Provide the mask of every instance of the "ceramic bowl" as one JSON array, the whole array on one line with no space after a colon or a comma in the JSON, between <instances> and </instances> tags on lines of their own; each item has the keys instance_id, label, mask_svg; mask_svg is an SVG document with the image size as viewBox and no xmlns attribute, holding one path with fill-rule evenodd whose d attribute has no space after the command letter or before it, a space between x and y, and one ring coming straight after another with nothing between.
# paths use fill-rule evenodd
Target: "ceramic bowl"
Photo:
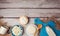
<instances>
[{"instance_id":1,"label":"ceramic bowl","mask_svg":"<svg viewBox=\"0 0 60 36\"><path fill-rule=\"evenodd\" d=\"M11 28L11 32L12 36L22 36L23 32L23 27L20 25L16 25Z\"/></svg>"},{"instance_id":2,"label":"ceramic bowl","mask_svg":"<svg viewBox=\"0 0 60 36\"><path fill-rule=\"evenodd\" d=\"M25 32L28 36L33 36L37 29L37 26L33 24L28 24L30 25L27 25Z\"/></svg>"}]
</instances>

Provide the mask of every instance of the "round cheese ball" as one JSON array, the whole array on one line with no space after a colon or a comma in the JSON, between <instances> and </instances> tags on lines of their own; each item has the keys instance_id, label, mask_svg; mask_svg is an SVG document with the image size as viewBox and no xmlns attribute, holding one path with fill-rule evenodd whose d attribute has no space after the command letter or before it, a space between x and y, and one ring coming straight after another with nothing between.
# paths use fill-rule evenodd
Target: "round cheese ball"
<instances>
[{"instance_id":1,"label":"round cheese ball","mask_svg":"<svg viewBox=\"0 0 60 36\"><path fill-rule=\"evenodd\" d=\"M26 16L21 16L19 19L20 24L22 25L26 25L28 22L28 17Z\"/></svg>"}]
</instances>

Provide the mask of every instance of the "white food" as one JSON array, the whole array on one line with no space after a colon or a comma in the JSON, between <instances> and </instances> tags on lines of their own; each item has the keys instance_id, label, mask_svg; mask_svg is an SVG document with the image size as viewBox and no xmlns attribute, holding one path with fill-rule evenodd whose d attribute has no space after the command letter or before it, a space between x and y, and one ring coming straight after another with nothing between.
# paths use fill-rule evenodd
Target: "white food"
<instances>
[{"instance_id":1,"label":"white food","mask_svg":"<svg viewBox=\"0 0 60 36\"><path fill-rule=\"evenodd\" d=\"M47 25L46 30L49 36L56 36L56 35L52 29L48 26Z\"/></svg>"},{"instance_id":2,"label":"white food","mask_svg":"<svg viewBox=\"0 0 60 36\"><path fill-rule=\"evenodd\" d=\"M30 26L27 28L28 32L29 33L33 33L31 34L35 33L36 28L32 27L34 26Z\"/></svg>"},{"instance_id":3,"label":"white food","mask_svg":"<svg viewBox=\"0 0 60 36\"><path fill-rule=\"evenodd\" d=\"M24 25L28 23L28 18L26 16L22 16L21 18L20 16L19 22L20 20L20 24Z\"/></svg>"},{"instance_id":4,"label":"white food","mask_svg":"<svg viewBox=\"0 0 60 36\"><path fill-rule=\"evenodd\" d=\"M16 35L16 36L20 34L22 31L20 28L21 27L15 26L14 27L12 30L14 35Z\"/></svg>"},{"instance_id":5,"label":"white food","mask_svg":"<svg viewBox=\"0 0 60 36\"><path fill-rule=\"evenodd\" d=\"M0 29L0 34L5 34L7 31L7 29L1 26Z\"/></svg>"},{"instance_id":6,"label":"white food","mask_svg":"<svg viewBox=\"0 0 60 36\"><path fill-rule=\"evenodd\" d=\"M28 25L26 29L26 33L29 34L34 34L36 30L37 27L34 25Z\"/></svg>"}]
</instances>

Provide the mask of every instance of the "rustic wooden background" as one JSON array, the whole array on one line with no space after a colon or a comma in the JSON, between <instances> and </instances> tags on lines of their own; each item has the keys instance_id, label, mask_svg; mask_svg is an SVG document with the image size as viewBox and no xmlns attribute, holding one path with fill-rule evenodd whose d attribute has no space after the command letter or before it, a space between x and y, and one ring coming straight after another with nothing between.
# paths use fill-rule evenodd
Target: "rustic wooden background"
<instances>
[{"instance_id":1,"label":"rustic wooden background","mask_svg":"<svg viewBox=\"0 0 60 36\"><path fill-rule=\"evenodd\" d=\"M1 18L6 21L7 21L9 25L13 25L11 24L15 25L18 21L18 17L23 16L21 15L25 15L29 17L30 19L31 17L30 21L31 20L29 23L31 24L35 22L32 20L36 17L40 17L43 18L50 17L54 15L55 16L59 19L60 19L60 0L0 0L0 16L3 16L5 18Z\"/></svg>"},{"instance_id":2,"label":"rustic wooden background","mask_svg":"<svg viewBox=\"0 0 60 36\"><path fill-rule=\"evenodd\" d=\"M57 17L58 20L60 20L60 0L0 0L0 16L3 16L5 18L1 18L5 21L9 23L8 24L13 26L13 25L17 24L18 20L18 16L19 17L23 15L25 15L29 17L30 19L29 23L27 24L33 24L34 23L34 19L35 17L39 17L44 18L53 16L53 15Z\"/></svg>"}]
</instances>

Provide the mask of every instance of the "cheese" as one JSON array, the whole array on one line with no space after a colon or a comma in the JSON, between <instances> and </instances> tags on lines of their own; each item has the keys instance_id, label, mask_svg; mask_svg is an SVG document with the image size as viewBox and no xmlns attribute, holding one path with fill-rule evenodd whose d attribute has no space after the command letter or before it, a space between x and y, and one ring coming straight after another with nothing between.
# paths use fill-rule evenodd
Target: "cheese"
<instances>
[{"instance_id":1,"label":"cheese","mask_svg":"<svg viewBox=\"0 0 60 36\"><path fill-rule=\"evenodd\" d=\"M52 29L48 26L47 25L46 30L49 36L56 36L56 35Z\"/></svg>"},{"instance_id":2,"label":"cheese","mask_svg":"<svg viewBox=\"0 0 60 36\"><path fill-rule=\"evenodd\" d=\"M30 24L30 26L29 24L26 28L26 34L30 35L31 33L33 36L37 28L35 25Z\"/></svg>"},{"instance_id":3,"label":"cheese","mask_svg":"<svg viewBox=\"0 0 60 36\"><path fill-rule=\"evenodd\" d=\"M1 26L0 29L0 34L4 34L8 31L7 30L5 27Z\"/></svg>"},{"instance_id":4,"label":"cheese","mask_svg":"<svg viewBox=\"0 0 60 36\"><path fill-rule=\"evenodd\" d=\"M22 31L20 27L16 26L15 25L12 29L12 33L17 36L23 33L22 32Z\"/></svg>"},{"instance_id":5,"label":"cheese","mask_svg":"<svg viewBox=\"0 0 60 36\"><path fill-rule=\"evenodd\" d=\"M28 22L28 18L25 16L21 16L19 19L20 24L23 25L27 24Z\"/></svg>"}]
</instances>

